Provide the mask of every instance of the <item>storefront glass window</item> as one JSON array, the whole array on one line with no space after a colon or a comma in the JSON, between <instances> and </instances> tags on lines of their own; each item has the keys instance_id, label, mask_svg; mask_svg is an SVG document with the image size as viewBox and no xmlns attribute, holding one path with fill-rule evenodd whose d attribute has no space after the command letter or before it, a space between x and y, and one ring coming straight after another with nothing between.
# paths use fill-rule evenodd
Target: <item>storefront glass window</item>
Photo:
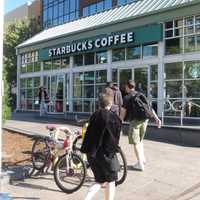
<instances>
[{"instance_id":1,"label":"storefront glass window","mask_svg":"<svg viewBox=\"0 0 200 200\"><path fill-rule=\"evenodd\" d=\"M104 52L96 52L96 64L100 64L107 63L107 51L102 51Z\"/></svg>"},{"instance_id":2,"label":"storefront glass window","mask_svg":"<svg viewBox=\"0 0 200 200\"><path fill-rule=\"evenodd\" d=\"M140 59L141 57L141 47L139 46L137 47L133 47L127 48L127 59Z\"/></svg>"},{"instance_id":3,"label":"storefront glass window","mask_svg":"<svg viewBox=\"0 0 200 200\"><path fill-rule=\"evenodd\" d=\"M143 48L143 57L147 57L156 56L158 55L158 44L151 44L147 45L144 45Z\"/></svg>"},{"instance_id":4,"label":"storefront glass window","mask_svg":"<svg viewBox=\"0 0 200 200\"><path fill-rule=\"evenodd\" d=\"M99 95L105 87L105 85L107 78L107 71L105 70L100 70L96 71L91 71L87 72L75 73L73 75L73 106L74 112L88 112L90 113L94 111L94 110L97 106L96 102L99 96Z\"/></svg>"},{"instance_id":5,"label":"storefront glass window","mask_svg":"<svg viewBox=\"0 0 200 200\"><path fill-rule=\"evenodd\" d=\"M93 53L88 53L84 55L85 61L85 65L90 65L94 64L94 60L95 56L94 58L95 54Z\"/></svg>"},{"instance_id":6,"label":"storefront glass window","mask_svg":"<svg viewBox=\"0 0 200 200\"><path fill-rule=\"evenodd\" d=\"M52 66L52 62L50 61L44 61L44 70L46 71L47 70L51 70Z\"/></svg>"},{"instance_id":7,"label":"storefront glass window","mask_svg":"<svg viewBox=\"0 0 200 200\"><path fill-rule=\"evenodd\" d=\"M187 18L175 20L168 22L165 23L165 54L167 55L184 53L198 51L200 50L199 43L199 37L200 29L199 16L192 16Z\"/></svg>"},{"instance_id":8,"label":"storefront glass window","mask_svg":"<svg viewBox=\"0 0 200 200\"><path fill-rule=\"evenodd\" d=\"M55 59L57 60L53 60L52 63L52 68L53 70L58 69L62 68L61 67L61 59Z\"/></svg>"},{"instance_id":9,"label":"storefront glass window","mask_svg":"<svg viewBox=\"0 0 200 200\"><path fill-rule=\"evenodd\" d=\"M35 77L31 78L26 78L20 79L20 108L23 110L39 110L38 97L38 91L40 84L40 77Z\"/></svg>"},{"instance_id":10,"label":"storefront glass window","mask_svg":"<svg viewBox=\"0 0 200 200\"><path fill-rule=\"evenodd\" d=\"M112 60L113 62L118 61L126 60L125 59L125 48L120 48L122 49L113 49L112 52Z\"/></svg>"},{"instance_id":11,"label":"storefront glass window","mask_svg":"<svg viewBox=\"0 0 200 200\"><path fill-rule=\"evenodd\" d=\"M74 66L83 66L83 55L75 55L74 58Z\"/></svg>"},{"instance_id":12,"label":"storefront glass window","mask_svg":"<svg viewBox=\"0 0 200 200\"><path fill-rule=\"evenodd\" d=\"M185 62L185 69L184 73L185 79L200 79L200 62L196 61L198 62L194 62L193 61L189 62Z\"/></svg>"},{"instance_id":13,"label":"storefront glass window","mask_svg":"<svg viewBox=\"0 0 200 200\"><path fill-rule=\"evenodd\" d=\"M63 59L62 57L61 64L61 68L68 68L69 67L70 57L64 57Z\"/></svg>"},{"instance_id":14,"label":"storefront glass window","mask_svg":"<svg viewBox=\"0 0 200 200\"><path fill-rule=\"evenodd\" d=\"M182 63L180 62L178 63L171 63L165 64L165 76L167 77L164 77L168 80L177 79L182 79L183 70L182 67Z\"/></svg>"}]
</instances>

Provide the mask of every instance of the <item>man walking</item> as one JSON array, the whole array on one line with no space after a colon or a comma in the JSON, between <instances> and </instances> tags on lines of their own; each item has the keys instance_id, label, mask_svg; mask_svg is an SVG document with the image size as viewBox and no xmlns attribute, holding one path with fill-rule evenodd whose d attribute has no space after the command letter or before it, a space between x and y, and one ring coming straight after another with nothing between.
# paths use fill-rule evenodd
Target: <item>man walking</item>
<instances>
[{"instance_id":1,"label":"man walking","mask_svg":"<svg viewBox=\"0 0 200 200\"><path fill-rule=\"evenodd\" d=\"M135 82L130 80L125 85L125 90L129 94L125 96L123 105L120 117L123 120L126 116L126 119L130 121L128 136L130 145L131 144L133 144L135 153L137 159L137 163L132 167L137 170L144 171L144 165L146 161L145 159L143 141L148 123L148 119L153 118L157 125L159 129L162 123L154 111L148 105L147 99L146 98L142 93L135 91Z\"/></svg>"}]
</instances>

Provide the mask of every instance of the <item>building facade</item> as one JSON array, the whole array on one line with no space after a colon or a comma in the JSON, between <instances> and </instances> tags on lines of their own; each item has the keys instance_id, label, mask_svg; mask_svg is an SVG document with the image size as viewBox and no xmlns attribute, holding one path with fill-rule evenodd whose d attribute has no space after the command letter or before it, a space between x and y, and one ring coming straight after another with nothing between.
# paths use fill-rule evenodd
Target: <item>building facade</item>
<instances>
[{"instance_id":1,"label":"building facade","mask_svg":"<svg viewBox=\"0 0 200 200\"><path fill-rule=\"evenodd\" d=\"M17 20L22 20L26 18L30 19L34 19L38 20L39 24L41 24L41 19L42 5L42 1L40 0L34 0L36 1L29 2L21 6L20 6L13 10L5 14L4 18L4 22L7 23L12 23L16 21Z\"/></svg>"},{"instance_id":2,"label":"building facade","mask_svg":"<svg viewBox=\"0 0 200 200\"><path fill-rule=\"evenodd\" d=\"M58 113L67 115L81 113L91 113L98 107L98 96L108 80L118 84L124 97L124 81L131 79L135 79L137 89L145 94L158 114L164 121L170 119L181 124L189 122L197 122L200 118L200 13L199 9L200 5L200 0L181 1L167 0L162 1L152 0L131 1L112 1L112 7L100 12L94 13L90 16L85 17L54 27L47 29L21 44L17 47L18 65L18 95L17 106L18 110L36 111L40 108L37 103L38 95L38 88L41 84L46 87L51 100L48 106L48 112L51 114ZM94 2L88 0L91 4L86 6L82 4L80 13L85 13L84 8L92 6ZM120 3L120 5L113 7L113 3Z\"/></svg>"},{"instance_id":3,"label":"building facade","mask_svg":"<svg viewBox=\"0 0 200 200\"><path fill-rule=\"evenodd\" d=\"M115 7L127 4L138 1L139 0L43 0L42 3L43 22L43 26L44 28L48 28L59 25L85 17L114 8Z\"/></svg>"}]
</instances>

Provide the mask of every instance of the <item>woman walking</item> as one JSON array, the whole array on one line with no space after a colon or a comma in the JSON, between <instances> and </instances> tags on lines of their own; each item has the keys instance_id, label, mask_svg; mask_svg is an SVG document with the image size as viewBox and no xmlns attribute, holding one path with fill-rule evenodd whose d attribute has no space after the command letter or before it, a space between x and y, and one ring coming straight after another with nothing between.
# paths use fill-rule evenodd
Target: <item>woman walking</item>
<instances>
[{"instance_id":1,"label":"woman walking","mask_svg":"<svg viewBox=\"0 0 200 200\"><path fill-rule=\"evenodd\" d=\"M105 200L114 200L115 190L115 182L117 179L117 174L120 168L119 163L117 159L116 153L118 150L118 146L120 137L121 125L121 121L117 115L110 110L112 105L112 97L103 93L100 97L100 109L98 110L91 116L84 140L81 149L82 153L86 153L88 161L90 165L94 175L96 183L90 188L85 200L91 200L94 196L101 188L105 188Z\"/></svg>"}]
</instances>

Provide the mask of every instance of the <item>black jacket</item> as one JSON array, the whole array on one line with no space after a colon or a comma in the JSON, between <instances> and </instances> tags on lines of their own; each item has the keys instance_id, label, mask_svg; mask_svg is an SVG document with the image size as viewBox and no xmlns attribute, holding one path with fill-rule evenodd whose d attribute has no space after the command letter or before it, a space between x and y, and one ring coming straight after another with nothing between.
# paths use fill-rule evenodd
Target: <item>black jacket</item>
<instances>
[{"instance_id":1,"label":"black jacket","mask_svg":"<svg viewBox=\"0 0 200 200\"><path fill-rule=\"evenodd\" d=\"M96 157L97 152L101 152L108 155L116 153L118 150L118 146L120 137L121 127L121 121L117 115L111 111L109 111L105 109L100 109L94 113L93 114L90 119L88 129L87 127L85 138L82 145L81 150L84 153L89 153L92 157Z\"/></svg>"}]
</instances>

